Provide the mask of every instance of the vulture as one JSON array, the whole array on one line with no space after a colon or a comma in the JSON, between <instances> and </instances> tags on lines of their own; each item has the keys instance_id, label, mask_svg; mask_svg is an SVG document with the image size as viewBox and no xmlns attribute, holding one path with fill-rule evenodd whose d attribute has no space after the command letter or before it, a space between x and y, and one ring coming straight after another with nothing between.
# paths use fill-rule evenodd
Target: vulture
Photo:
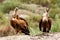
<instances>
[{"instance_id":1,"label":"vulture","mask_svg":"<svg viewBox=\"0 0 60 40\"><path fill-rule=\"evenodd\" d=\"M15 29L17 35L18 32L24 33L26 35L31 35L28 33L30 33L28 28L28 24L26 20L22 18L17 15L18 8L15 8L14 10L14 14L11 19L10 22L12 27Z\"/></svg>"},{"instance_id":2,"label":"vulture","mask_svg":"<svg viewBox=\"0 0 60 40\"><path fill-rule=\"evenodd\" d=\"M40 31L44 32L49 33L49 31L51 28L51 19L48 13L49 10L46 10L43 14L39 22L39 27Z\"/></svg>"}]
</instances>

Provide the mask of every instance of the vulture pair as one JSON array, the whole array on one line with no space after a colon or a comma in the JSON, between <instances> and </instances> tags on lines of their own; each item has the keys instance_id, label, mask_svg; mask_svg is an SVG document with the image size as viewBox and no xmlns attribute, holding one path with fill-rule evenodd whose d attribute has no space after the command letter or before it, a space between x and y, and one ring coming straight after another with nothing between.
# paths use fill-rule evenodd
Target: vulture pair
<instances>
[{"instance_id":1,"label":"vulture pair","mask_svg":"<svg viewBox=\"0 0 60 40\"><path fill-rule=\"evenodd\" d=\"M31 35L28 33L30 33L28 28L28 24L26 20L18 16L17 13L18 9L16 8L14 11L14 15L12 17L10 21L12 27L16 30L16 34L19 32L21 32L27 35ZM44 12L39 22L39 29L44 32L49 32L49 31L51 28L51 20L48 14L48 10L46 10L45 14Z\"/></svg>"},{"instance_id":2,"label":"vulture pair","mask_svg":"<svg viewBox=\"0 0 60 40\"><path fill-rule=\"evenodd\" d=\"M51 19L48 13L49 10L47 8L46 10L43 14L39 22L39 29L43 32L47 32L48 33L51 28Z\"/></svg>"},{"instance_id":3,"label":"vulture pair","mask_svg":"<svg viewBox=\"0 0 60 40\"><path fill-rule=\"evenodd\" d=\"M28 33L30 33L28 28L28 24L26 20L22 18L17 15L18 8L15 8L14 11L13 15L14 14L11 19L10 22L12 27L15 29L17 35L18 32L24 33L26 35L31 35Z\"/></svg>"}]
</instances>

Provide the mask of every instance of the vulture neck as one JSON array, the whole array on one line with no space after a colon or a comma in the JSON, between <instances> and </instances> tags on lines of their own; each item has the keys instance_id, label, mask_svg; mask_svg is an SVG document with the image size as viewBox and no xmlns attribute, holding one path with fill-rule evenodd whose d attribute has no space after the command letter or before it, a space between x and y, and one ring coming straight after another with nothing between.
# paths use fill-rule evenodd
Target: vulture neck
<instances>
[{"instance_id":1,"label":"vulture neck","mask_svg":"<svg viewBox=\"0 0 60 40\"><path fill-rule=\"evenodd\" d=\"M18 15L17 14L18 9L17 6L14 10L14 16Z\"/></svg>"},{"instance_id":2,"label":"vulture neck","mask_svg":"<svg viewBox=\"0 0 60 40\"><path fill-rule=\"evenodd\" d=\"M19 19L19 17L17 13L18 9L15 8L13 12L13 15L11 19L14 20Z\"/></svg>"},{"instance_id":3,"label":"vulture neck","mask_svg":"<svg viewBox=\"0 0 60 40\"><path fill-rule=\"evenodd\" d=\"M45 12L44 14L43 12L43 16L42 20L44 21L48 21L48 18L49 16L47 12Z\"/></svg>"}]
</instances>

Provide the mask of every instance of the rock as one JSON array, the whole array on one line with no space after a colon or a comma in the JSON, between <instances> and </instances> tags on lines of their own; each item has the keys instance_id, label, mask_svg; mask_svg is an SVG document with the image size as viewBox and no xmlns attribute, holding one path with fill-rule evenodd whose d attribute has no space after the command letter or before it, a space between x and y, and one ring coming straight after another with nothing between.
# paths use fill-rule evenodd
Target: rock
<instances>
[{"instance_id":1,"label":"rock","mask_svg":"<svg viewBox=\"0 0 60 40\"><path fill-rule=\"evenodd\" d=\"M35 11L36 14L41 14L45 12L46 11L46 7L38 6L36 10Z\"/></svg>"},{"instance_id":2,"label":"rock","mask_svg":"<svg viewBox=\"0 0 60 40\"><path fill-rule=\"evenodd\" d=\"M43 34L38 36L34 36L30 35L31 36L25 35L16 35L3 37L0 37L0 40L60 40L60 33L48 33L48 35L43 35Z\"/></svg>"},{"instance_id":3,"label":"rock","mask_svg":"<svg viewBox=\"0 0 60 40\"><path fill-rule=\"evenodd\" d=\"M27 10L19 9L17 12L19 16L19 17L26 18L30 18L32 16L37 16L38 15L39 17L39 14L35 14L32 12ZM10 19L12 16L13 14L14 16L13 11L10 11L8 16L5 18L9 17Z\"/></svg>"}]
</instances>

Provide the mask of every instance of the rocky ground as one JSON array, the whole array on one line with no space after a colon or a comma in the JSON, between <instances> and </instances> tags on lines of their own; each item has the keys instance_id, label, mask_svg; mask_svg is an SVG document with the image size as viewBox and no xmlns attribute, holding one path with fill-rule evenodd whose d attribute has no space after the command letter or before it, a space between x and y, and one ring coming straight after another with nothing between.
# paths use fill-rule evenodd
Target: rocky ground
<instances>
[{"instance_id":1,"label":"rocky ground","mask_svg":"<svg viewBox=\"0 0 60 40\"><path fill-rule=\"evenodd\" d=\"M12 36L0 37L0 40L60 40L60 33L48 33L48 35L45 35L41 34L36 36L32 36L30 35L31 36L25 35L16 35Z\"/></svg>"}]
</instances>

